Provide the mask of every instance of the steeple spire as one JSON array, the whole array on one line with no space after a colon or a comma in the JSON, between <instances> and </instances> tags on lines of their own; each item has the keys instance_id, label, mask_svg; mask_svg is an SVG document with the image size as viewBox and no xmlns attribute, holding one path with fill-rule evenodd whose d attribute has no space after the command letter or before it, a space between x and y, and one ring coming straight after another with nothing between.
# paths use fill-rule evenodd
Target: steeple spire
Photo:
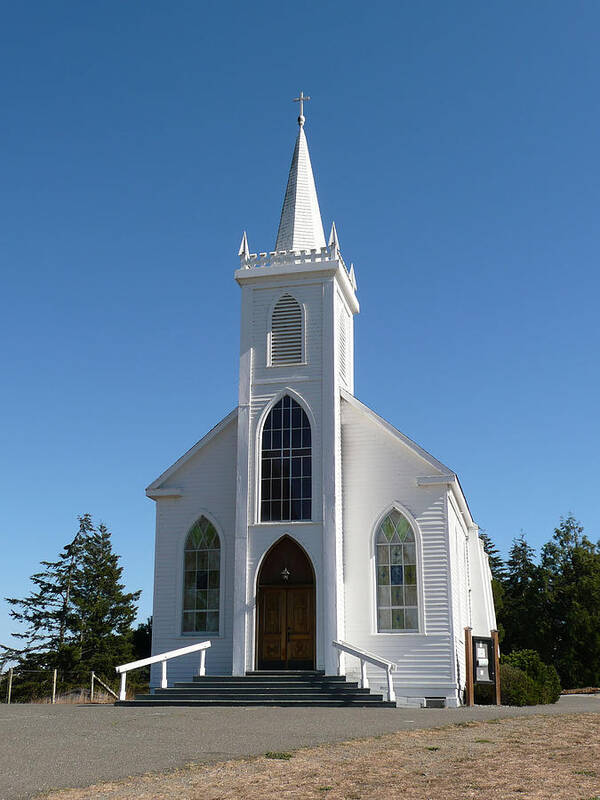
<instances>
[{"instance_id":1,"label":"steeple spire","mask_svg":"<svg viewBox=\"0 0 600 800\"><path fill-rule=\"evenodd\" d=\"M300 92L300 96L294 100L300 103L300 114L298 118L299 130L292 159L275 248L276 251L287 250L307 250L325 248L325 239L306 137L304 131L304 102L310 99Z\"/></svg>"}]
</instances>

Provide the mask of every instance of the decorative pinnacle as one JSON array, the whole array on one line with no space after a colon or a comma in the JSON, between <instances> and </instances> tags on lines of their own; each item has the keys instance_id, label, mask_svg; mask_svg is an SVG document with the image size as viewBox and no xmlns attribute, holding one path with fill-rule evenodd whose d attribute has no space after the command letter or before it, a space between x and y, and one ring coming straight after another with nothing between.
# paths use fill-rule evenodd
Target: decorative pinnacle
<instances>
[{"instance_id":1,"label":"decorative pinnacle","mask_svg":"<svg viewBox=\"0 0 600 800\"><path fill-rule=\"evenodd\" d=\"M246 259L249 257L250 253L248 244L246 231L244 231L243 234L239 250L238 255L241 259Z\"/></svg>"},{"instance_id":2,"label":"decorative pinnacle","mask_svg":"<svg viewBox=\"0 0 600 800\"><path fill-rule=\"evenodd\" d=\"M301 90L298 97L293 99L294 102L300 102L300 107L299 109L300 113L298 117L298 123L300 127L303 127L305 120L303 111L303 107L304 101L308 101L311 99L310 96L305 96Z\"/></svg>"},{"instance_id":3,"label":"decorative pinnacle","mask_svg":"<svg viewBox=\"0 0 600 800\"><path fill-rule=\"evenodd\" d=\"M335 222L332 222L332 225L328 243L330 247L332 246L339 251L340 247L336 229Z\"/></svg>"},{"instance_id":4,"label":"decorative pinnacle","mask_svg":"<svg viewBox=\"0 0 600 800\"><path fill-rule=\"evenodd\" d=\"M355 273L354 265L352 262L351 265L349 274L349 278L351 283L354 290L355 292L357 289L357 283Z\"/></svg>"}]
</instances>

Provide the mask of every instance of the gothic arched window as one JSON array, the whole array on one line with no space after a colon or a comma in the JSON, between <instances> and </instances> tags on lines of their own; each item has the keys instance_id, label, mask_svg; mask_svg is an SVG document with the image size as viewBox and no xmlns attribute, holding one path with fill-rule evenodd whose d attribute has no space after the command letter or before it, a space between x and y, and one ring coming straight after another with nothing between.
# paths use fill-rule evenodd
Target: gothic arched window
<instances>
[{"instance_id":1,"label":"gothic arched window","mask_svg":"<svg viewBox=\"0 0 600 800\"><path fill-rule=\"evenodd\" d=\"M271 410L265 422L262 435L261 464L261 488L260 517L261 521L294 521L311 519L312 477L311 450L311 429L308 417L304 410L294 399L286 395Z\"/></svg>"},{"instance_id":2,"label":"gothic arched window","mask_svg":"<svg viewBox=\"0 0 600 800\"><path fill-rule=\"evenodd\" d=\"M415 534L411 525L404 515L394 508L385 518L377 529L375 541L376 548L377 602L377 632L417 631L419 627L416 546Z\"/></svg>"},{"instance_id":3,"label":"gothic arched window","mask_svg":"<svg viewBox=\"0 0 600 800\"><path fill-rule=\"evenodd\" d=\"M186 539L184 557L184 583L182 632L187 633L219 633L220 583L220 565L221 555L220 540L215 528L209 520L202 516L191 528Z\"/></svg>"},{"instance_id":4,"label":"gothic arched window","mask_svg":"<svg viewBox=\"0 0 600 800\"><path fill-rule=\"evenodd\" d=\"M303 315L301 306L296 299L289 294L284 294L276 303L272 313L270 337L270 366L282 366L297 363L302 363L304 359L303 346Z\"/></svg>"}]
</instances>

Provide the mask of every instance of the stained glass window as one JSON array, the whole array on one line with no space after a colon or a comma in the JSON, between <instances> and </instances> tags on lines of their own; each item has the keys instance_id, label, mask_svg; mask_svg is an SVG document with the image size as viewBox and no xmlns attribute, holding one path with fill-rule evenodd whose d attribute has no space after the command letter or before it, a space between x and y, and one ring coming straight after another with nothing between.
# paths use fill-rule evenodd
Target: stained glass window
<instances>
[{"instance_id":1,"label":"stained glass window","mask_svg":"<svg viewBox=\"0 0 600 800\"><path fill-rule=\"evenodd\" d=\"M414 532L409 522L401 513L394 509L388 514L379 527L376 538L377 606L377 627L379 632L412 631L418 630L418 609L416 545Z\"/></svg>"},{"instance_id":2,"label":"stained glass window","mask_svg":"<svg viewBox=\"0 0 600 800\"><path fill-rule=\"evenodd\" d=\"M192 527L187 536L184 555L184 588L182 629L184 633L219 633L220 581L220 539L214 527L203 515Z\"/></svg>"},{"instance_id":3,"label":"stained glass window","mask_svg":"<svg viewBox=\"0 0 600 800\"><path fill-rule=\"evenodd\" d=\"M260 520L265 521L294 521L311 519L312 476L311 449L311 429L307 414L295 400L286 395L271 410L264 425L262 438Z\"/></svg>"}]
</instances>

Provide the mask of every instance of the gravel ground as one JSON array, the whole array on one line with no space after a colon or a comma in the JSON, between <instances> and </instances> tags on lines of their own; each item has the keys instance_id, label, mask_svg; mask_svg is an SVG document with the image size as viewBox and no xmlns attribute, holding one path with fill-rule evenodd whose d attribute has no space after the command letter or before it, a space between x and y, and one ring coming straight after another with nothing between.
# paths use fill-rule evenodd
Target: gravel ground
<instances>
[{"instance_id":1,"label":"gravel ground","mask_svg":"<svg viewBox=\"0 0 600 800\"><path fill-rule=\"evenodd\" d=\"M313 800L320 798L331 800L379 800L384 797L393 800L470 800L474 798L545 800L599 800L600 716L595 714L506 718L487 722L463 722L440 729L403 732L304 749L206 765L191 764L182 769L46 795L47 800L170 800L174 797L185 800Z\"/></svg>"},{"instance_id":2,"label":"gravel ground","mask_svg":"<svg viewBox=\"0 0 600 800\"><path fill-rule=\"evenodd\" d=\"M217 710L206 708L134 708L107 706L0 705L0 800L17 800L59 788L82 787L104 781L113 781L150 772L160 772L194 763L216 762L249 756L401 731L425 729L472 720L592 712L600 712L600 696L575 696L561 697L557 705L526 708L484 707L439 710L407 709L224 708Z\"/></svg>"}]
</instances>

